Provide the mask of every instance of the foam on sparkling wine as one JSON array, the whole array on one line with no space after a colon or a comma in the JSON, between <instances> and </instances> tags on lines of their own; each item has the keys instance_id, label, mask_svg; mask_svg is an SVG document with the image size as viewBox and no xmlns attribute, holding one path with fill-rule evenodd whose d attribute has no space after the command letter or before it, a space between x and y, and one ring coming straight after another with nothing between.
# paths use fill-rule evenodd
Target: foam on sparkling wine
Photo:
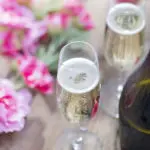
<instances>
[{"instance_id":1,"label":"foam on sparkling wine","mask_svg":"<svg viewBox=\"0 0 150 150\"><path fill-rule=\"evenodd\" d=\"M67 120L72 123L80 123L88 120L95 116L96 113L98 109L99 97L99 92L100 94L99 87L99 71L96 66L93 62L87 59L83 58L73 58L64 62L61 66L59 70L57 78L59 86L61 86L61 90L58 98L59 104L60 109L62 113Z\"/></svg>"}]
</instances>

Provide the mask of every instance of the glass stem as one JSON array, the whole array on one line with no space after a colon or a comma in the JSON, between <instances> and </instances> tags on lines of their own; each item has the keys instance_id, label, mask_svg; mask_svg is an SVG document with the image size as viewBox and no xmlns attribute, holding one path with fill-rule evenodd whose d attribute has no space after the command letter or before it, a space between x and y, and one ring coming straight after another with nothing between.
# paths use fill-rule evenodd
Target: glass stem
<instances>
[{"instance_id":1,"label":"glass stem","mask_svg":"<svg viewBox=\"0 0 150 150\"><path fill-rule=\"evenodd\" d=\"M83 127L80 127L79 134L76 139L72 142L72 150L83 150L84 142L84 138L83 140L82 133L83 135L85 131L86 132L87 132L87 128ZM82 134L80 134L81 132Z\"/></svg>"},{"instance_id":2,"label":"glass stem","mask_svg":"<svg viewBox=\"0 0 150 150\"><path fill-rule=\"evenodd\" d=\"M118 83L118 89L120 85L120 89L122 87L123 89L123 87L126 82L128 75L129 74L125 71L121 71L119 72Z\"/></svg>"},{"instance_id":3,"label":"glass stem","mask_svg":"<svg viewBox=\"0 0 150 150\"><path fill-rule=\"evenodd\" d=\"M124 86L128 78L129 73L126 71L120 71L119 74L118 80L118 84L117 89L118 95L117 96L119 100Z\"/></svg>"}]
</instances>

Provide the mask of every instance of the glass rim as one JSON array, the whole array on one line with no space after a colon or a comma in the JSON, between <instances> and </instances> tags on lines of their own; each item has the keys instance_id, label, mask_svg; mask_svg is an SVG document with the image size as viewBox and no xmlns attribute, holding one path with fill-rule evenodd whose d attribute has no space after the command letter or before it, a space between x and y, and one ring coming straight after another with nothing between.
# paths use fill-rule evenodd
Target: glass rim
<instances>
[{"instance_id":1,"label":"glass rim","mask_svg":"<svg viewBox=\"0 0 150 150\"><path fill-rule=\"evenodd\" d=\"M95 59L94 63L98 63L98 56L96 52L94 47L93 46L93 45L88 42L84 41L72 41L74 42L70 42L66 44L66 45L61 48L59 56L59 61L61 59L64 52L67 47L73 44L82 43L80 44L86 45L92 50L94 55Z\"/></svg>"},{"instance_id":2,"label":"glass rim","mask_svg":"<svg viewBox=\"0 0 150 150\"><path fill-rule=\"evenodd\" d=\"M122 35L133 35L138 33L142 31L140 30L143 30L146 25L146 21L144 13L139 7L133 4L129 3L120 3L116 5L109 10L106 20L107 25L115 32ZM139 15L137 16L140 16L142 21L140 26L139 27L139 28L134 29L130 31L124 29L124 31L122 28L122 31L116 28L115 25L116 24L111 23L110 19L111 20L114 19L115 16L113 15L118 12L116 11L120 11L121 13L124 12L123 9L128 9L126 10L130 9L135 10L133 11Z\"/></svg>"}]
</instances>

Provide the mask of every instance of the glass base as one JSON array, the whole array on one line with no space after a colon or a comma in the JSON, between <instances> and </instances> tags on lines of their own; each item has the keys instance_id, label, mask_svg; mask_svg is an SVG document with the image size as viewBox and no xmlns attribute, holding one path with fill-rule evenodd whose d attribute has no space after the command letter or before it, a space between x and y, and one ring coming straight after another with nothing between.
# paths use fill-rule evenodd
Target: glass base
<instances>
[{"instance_id":1,"label":"glass base","mask_svg":"<svg viewBox=\"0 0 150 150\"><path fill-rule=\"evenodd\" d=\"M65 131L64 131L62 135L59 138L56 143L56 145L54 150L102 150L100 141L98 137L94 134L88 131L77 130L73 129L69 129Z\"/></svg>"}]
</instances>

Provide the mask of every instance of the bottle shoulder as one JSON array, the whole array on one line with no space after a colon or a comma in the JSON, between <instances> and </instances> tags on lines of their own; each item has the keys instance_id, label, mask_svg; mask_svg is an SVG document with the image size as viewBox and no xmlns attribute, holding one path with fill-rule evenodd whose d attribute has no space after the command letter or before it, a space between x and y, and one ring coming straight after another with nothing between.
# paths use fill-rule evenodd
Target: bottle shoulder
<instances>
[{"instance_id":1,"label":"bottle shoulder","mask_svg":"<svg viewBox=\"0 0 150 150\"><path fill-rule=\"evenodd\" d=\"M150 68L149 66L144 64L133 73L129 78L124 87L120 101L119 107L119 111L120 115L121 116L126 120L127 120L129 124L133 127L133 126L142 131L150 132Z\"/></svg>"}]
</instances>

